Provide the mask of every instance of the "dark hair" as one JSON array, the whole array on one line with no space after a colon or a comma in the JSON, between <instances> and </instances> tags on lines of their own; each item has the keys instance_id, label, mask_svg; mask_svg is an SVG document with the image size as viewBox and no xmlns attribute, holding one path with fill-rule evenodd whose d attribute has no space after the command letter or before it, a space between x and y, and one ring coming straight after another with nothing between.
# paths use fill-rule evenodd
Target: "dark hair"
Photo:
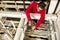
<instances>
[{"instance_id":1,"label":"dark hair","mask_svg":"<svg viewBox=\"0 0 60 40\"><path fill-rule=\"evenodd\" d=\"M45 8L46 4L44 2L40 2L38 5L38 7L42 8L43 10Z\"/></svg>"}]
</instances>

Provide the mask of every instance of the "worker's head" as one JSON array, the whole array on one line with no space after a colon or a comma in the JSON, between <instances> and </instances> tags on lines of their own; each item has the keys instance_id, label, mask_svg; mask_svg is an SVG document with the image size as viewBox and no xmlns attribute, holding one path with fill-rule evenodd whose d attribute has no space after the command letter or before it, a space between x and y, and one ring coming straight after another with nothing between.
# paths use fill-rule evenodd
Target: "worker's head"
<instances>
[{"instance_id":1,"label":"worker's head","mask_svg":"<svg viewBox=\"0 0 60 40\"><path fill-rule=\"evenodd\" d=\"M46 5L44 2L40 2L38 5L37 9L38 11L44 9Z\"/></svg>"}]
</instances>

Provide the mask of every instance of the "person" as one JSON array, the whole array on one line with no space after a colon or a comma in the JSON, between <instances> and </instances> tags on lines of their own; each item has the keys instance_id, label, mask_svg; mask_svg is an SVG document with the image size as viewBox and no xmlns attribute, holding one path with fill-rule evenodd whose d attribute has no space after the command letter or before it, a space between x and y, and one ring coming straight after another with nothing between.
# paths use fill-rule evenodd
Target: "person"
<instances>
[{"instance_id":1,"label":"person","mask_svg":"<svg viewBox=\"0 0 60 40\"><path fill-rule=\"evenodd\" d=\"M38 3L34 1L35 2L33 2L26 8L25 12L29 23L33 22L32 21L31 16L30 18L30 13L36 14L34 13L39 14L42 16L40 18L34 26L32 26L32 30L33 30L39 27L41 23L45 20L45 15L46 11L45 6L47 5L43 2Z\"/></svg>"}]
</instances>

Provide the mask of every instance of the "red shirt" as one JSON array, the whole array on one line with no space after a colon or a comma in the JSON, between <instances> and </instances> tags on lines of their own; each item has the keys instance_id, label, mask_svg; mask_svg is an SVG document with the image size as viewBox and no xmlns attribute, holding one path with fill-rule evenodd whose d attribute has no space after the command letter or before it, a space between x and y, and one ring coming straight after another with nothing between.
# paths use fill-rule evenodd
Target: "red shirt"
<instances>
[{"instance_id":1,"label":"red shirt","mask_svg":"<svg viewBox=\"0 0 60 40\"><path fill-rule=\"evenodd\" d=\"M27 8L25 12L26 12L26 14L28 21L31 21L32 20L30 16L30 14L31 12L40 14L42 16L40 18L35 25L37 29L44 20L45 18L45 9L38 11L37 10L38 3L36 2L32 2Z\"/></svg>"}]
</instances>

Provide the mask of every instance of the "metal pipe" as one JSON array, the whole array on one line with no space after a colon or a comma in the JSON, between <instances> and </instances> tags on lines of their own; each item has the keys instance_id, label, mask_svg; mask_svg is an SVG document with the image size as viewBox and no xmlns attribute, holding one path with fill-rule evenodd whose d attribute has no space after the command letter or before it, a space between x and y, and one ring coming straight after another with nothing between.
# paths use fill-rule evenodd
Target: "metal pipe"
<instances>
[{"instance_id":1,"label":"metal pipe","mask_svg":"<svg viewBox=\"0 0 60 40\"><path fill-rule=\"evenodd\" d=\"M25 0L23 0L24 10L25 12Z\"/></svg>"},{"instance_id":2,"label":"metal pipe","mask_svg":"<svg viewBox=\"0 0 60 40\"><path fill-rule=\"evenodd\" d=\"M22 27L24 22L24 18L21 18L21 20L17 29L16 34L14 38L14 40L20 40L21 35L23 31L23 28Z\"/></svg>"}]
</instances>

